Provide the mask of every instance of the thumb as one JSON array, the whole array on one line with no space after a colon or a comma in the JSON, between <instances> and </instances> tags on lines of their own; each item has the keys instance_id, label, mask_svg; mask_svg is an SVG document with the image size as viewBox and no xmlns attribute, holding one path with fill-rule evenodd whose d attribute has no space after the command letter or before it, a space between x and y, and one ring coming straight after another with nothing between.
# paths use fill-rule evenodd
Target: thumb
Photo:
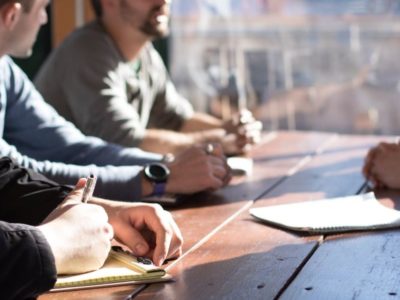
<instances>
[{"instance_id":1,"label":"thumb","mask_svg":"<svg viewBox=\"0 0 400 300\"><path fill-rule=\"evenodd\" d=\"M83 189L86 183L87 179L85 178L80 178L76 184L74 189Z\"/></svg>"},{"instance_id":2,"label":"thumb","mask_svg":"<svg viewBox=\"0 0 400 300\"><path fill-rule=\"evenodd\" d=\"M74 188L68 195L65 200L66 201L74 200L77 201L81 201L81 199L83 192L87 179L85 178L80 178Z\"/></svg>"},{"instance_id":3,"label":"thumb","mask_svg":"<svg viewBox=\"0 0 400 300\"><path fill-rule=\"evenodd\" d=\"M67 196L58 206L58 207L51 212L42 223L46 223L51 221L55 219L62 214L67 210L73 206L77 205L81 200L82 195L86 180L85 178L80 178L77 183L75 187Z\"/></svg>"}]
</instances>

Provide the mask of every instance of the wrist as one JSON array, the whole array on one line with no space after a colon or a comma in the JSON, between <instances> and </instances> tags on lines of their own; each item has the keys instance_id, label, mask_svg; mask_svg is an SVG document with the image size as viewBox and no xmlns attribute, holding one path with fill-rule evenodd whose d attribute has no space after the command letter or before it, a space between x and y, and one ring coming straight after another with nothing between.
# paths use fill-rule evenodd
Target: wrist
<instances>
[{"instance_id":1,"label":"wrist","mask_svg":"<svg viewBox=\"0 0 400 300\"><path fill-rule=\"evenodd\" d=\"M142 192L142 196L148 196L152 194L153 188L152 184L149 181L146 177L143 170L142 169L141 176L141 180Z\"/></svg>"},{"instance_id":2,"label":"wrist","mask_svg":"<svg viewBox=\"0 0 400 300\"><path fill-rule=\"evenodd\" d=\"M54 230L54 226L47 223L48 224L44 224L37 226L37 228L42 234L47 242L48 245L50 249L54 259L54 263L57 274L61 272L62 266L61 268L62 263L60 258L65 257L62 253L62 247L59 246L57 241L58 231L58 229Z\"/></svg>"},{"instance_id":3,"label":"wrist","mask_svg":"<svg viewBox=\"0 0 400 300\"><path fill-rule=\"evenodd\" d=\"M143 178L145 179L145 183L144 181L146 191L151 190L150 196L161 196L165 194L166 190L166 186L170 171L166 164L160 163L152 163L145 166L143 170ZM152 185L150 189L148 185Z\"/></svg>"}]
</instances>

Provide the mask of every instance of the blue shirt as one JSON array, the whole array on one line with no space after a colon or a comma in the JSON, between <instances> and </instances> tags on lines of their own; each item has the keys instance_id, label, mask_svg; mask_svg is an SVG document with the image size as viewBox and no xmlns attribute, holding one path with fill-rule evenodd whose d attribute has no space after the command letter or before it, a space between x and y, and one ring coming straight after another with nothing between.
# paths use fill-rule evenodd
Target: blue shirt
<instances>
[{"instance_id":1,"label":"blue shirt","mask_svg":"<svg viewBox=\"0 0 400 300\"><path fill-rule=\"evenodd\" d=\"M7 56L3 56L0 60L0 156L8 156L23 167L30 168L62 184L75 184L79 178L93 174L98 177L95 193L96 196L111 199L128 201L139 200L141 195L141 165L151 162L161 160L161 155L145 152L136 148L126 148L105 142L100 139L83 135L75 126L64 119L50 106L46 103L20 68Z\"/></svg>"}]
</instances>

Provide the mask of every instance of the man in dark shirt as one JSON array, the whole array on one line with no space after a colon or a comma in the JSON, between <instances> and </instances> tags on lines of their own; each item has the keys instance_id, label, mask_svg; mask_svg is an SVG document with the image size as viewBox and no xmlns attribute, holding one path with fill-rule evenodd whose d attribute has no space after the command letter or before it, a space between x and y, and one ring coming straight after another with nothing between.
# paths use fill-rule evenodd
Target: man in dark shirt
<instances>
[{"instance_id":1,"label":"man in dark shirt","mask_svg":"<svg viewBox=\"0 0 400 300\"><path fill-rule=\"evenodd\" d=\"M85 179L80 180L74 190L67 186L59 185L32 171L15 165L9 158L1 158L0 164L0 299L25 299L34 297L52 288L58 274L80 273L98 269L104 263L110 248L110 242L115 232L115 238L129 247L134 254L151 258L159 266L166 258L179 256L181 252L182 236L171 216L158 205L139 203L124 203L93 198L88 202L92 204L80 203ZM141 233L143 229L152 231L157 244L152 248Z\"/></svg>"}]
</instances>

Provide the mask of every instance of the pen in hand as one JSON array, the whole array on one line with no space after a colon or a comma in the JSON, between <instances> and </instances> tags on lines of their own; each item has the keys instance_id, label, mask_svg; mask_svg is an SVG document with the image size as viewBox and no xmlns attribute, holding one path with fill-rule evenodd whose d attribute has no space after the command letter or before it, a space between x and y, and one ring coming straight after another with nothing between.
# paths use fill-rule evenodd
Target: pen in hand
<instances>
[{"instance_id":1,"label":"pen in hand","mask_svg":"<svg viewBox=\"0 0 400 300\"><path fill-rule=\"evenodd\" d=\"M87 176L87 181L86 181L81 201L84 203L87 203L89 199L93 196L94 189L96 184L96 180L97 180L96 176L95 176L91 174L88 178Z\"/></svg>"}]
</instances>

